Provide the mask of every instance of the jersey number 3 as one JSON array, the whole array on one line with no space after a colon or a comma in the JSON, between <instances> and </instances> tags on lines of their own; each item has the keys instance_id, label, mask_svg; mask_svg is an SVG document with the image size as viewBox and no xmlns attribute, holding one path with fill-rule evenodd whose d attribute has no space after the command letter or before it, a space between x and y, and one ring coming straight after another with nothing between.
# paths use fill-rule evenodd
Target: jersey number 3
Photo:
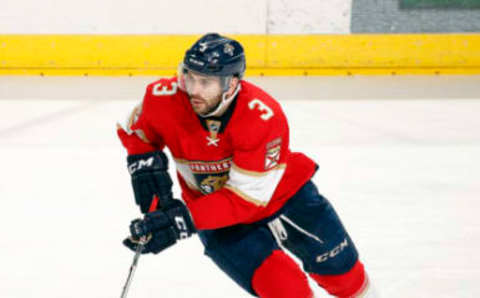
<instances>
[{"instance_id":1,"label":"jersey number 3","mask_svg":"<svg viewBox=\"0 0 480 298\"><path fill-rule=\"evenodd\" d=\"M177 84L173 82L172 82L170 86L164 85L161 83L159 83L153 86L152 94L155 96L163 96L172 95L176 93L177 91Z\"/></svg>"},{"instance_id":2,"label":"jersey number 3","mask_svg":"<svg viewBox=\"0 0 480 298\"><path fill-rule=\"evenodd\" d=\"M253 110L253 109L257 108L259 111L263 112L260 116L261 119L265 121L269 120L274 114L271 108L258 99L254 99L248 103L249 108Z\"/></svg>"}]
</instances>

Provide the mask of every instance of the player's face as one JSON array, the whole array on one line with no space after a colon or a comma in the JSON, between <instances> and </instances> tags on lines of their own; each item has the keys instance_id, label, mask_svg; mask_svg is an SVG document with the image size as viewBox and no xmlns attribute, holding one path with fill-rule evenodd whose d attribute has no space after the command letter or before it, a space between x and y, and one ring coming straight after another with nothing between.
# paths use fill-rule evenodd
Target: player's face
<instances>
[{"instance_id":1,"label":"player's face","mask_svg":"<svg viewBox=\"0 0 480 298\"><path fill-rule=\"evenodd\" d=\"M221 96L223 92L220 80L220 78L215 76L208 76L195 73L188 71L184 76L185 82L185 86L187 91L190 96L190 100L193 110L198 114L203 115L207 114L213 110L221 100Z\"/></svg>"}]
</instances>

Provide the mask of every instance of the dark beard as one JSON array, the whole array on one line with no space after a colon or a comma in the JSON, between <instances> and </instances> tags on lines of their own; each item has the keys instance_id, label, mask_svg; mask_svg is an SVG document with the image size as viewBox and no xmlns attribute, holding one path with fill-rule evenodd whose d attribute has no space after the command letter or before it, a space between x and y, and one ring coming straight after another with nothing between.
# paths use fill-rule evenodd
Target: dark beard
<instances>
[{"instance_id":1,"label":"dark beard","mask_svg":"<svg viewBox=\"0 0 480 298\"><path fill-rule=\"evenodd\" d=\"M216 105L215 105L206 112L205 111L204 115L207 115L214 111L219 107L222 102L222 99L220 99Z\"/></svg>"}]
</instances>

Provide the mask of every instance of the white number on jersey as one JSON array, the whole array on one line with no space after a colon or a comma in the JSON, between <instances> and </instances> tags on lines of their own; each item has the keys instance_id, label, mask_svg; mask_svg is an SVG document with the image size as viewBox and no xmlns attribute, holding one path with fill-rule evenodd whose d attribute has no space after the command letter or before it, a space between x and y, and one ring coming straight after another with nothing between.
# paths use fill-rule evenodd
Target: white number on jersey
<instances>
[{"instance_id":1,"label":"white number on jersey","mask_svg":"<svg viewBox=\"0 0 480 298\"><path fill-rule=\"evenodd\" d=\"M260 115L260 117L261 119L265 121L269 120L274 114L271 108L266 105L261 101L258 99L254 99L248 103L249 108L253 110L253 109L258 108L261 112L265 112Z\"/></svg>"},{"instance_id":2,"label":"white number on jersey","mask_svg":"<svg viewBox=\"0 0 480 298\"><path fill-rule=\"evenodd\" d=\"M153 86L152 94L155 96L161 96L172 95L176 93L177 91L177 83L173 82L172 82L170 86L164 85L161 84L163 83L159 83ZM168 88L170 87L171 89Z\"/></svg>"}]
</instances>

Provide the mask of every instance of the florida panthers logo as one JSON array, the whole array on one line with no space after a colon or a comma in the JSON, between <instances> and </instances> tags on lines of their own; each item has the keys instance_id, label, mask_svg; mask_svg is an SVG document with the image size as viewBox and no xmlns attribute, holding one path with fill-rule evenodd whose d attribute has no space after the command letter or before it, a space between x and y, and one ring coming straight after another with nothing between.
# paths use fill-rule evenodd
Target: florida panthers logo
<instances>
[{"instance_id":1,"label":"florida panthers logo","mask_svg":"<svg viewBox=\"0 0 480 298\"><path fill-rule=\"evenodd\" d=\"M190 188L199 191L204 194L209 194L220 189L225 185L229 178L229 174L231 166L231 156L224 159L213 161L183 161L176 159L177 169L185 180Z\"/></svg>"},{"instance_id":2,"label":"florida panthers logo","mask_svg":"<svg viewBox=\"0 0 480 298\"><path fill-rule=\"evenodd\" d=\"M222 188L225 184L228 179L228 175L216 176L209 175L207 178L203 179L201 183L200 182L200 187L203 193L208 194L212 193Z\"/></svg>"}]
</instances>

